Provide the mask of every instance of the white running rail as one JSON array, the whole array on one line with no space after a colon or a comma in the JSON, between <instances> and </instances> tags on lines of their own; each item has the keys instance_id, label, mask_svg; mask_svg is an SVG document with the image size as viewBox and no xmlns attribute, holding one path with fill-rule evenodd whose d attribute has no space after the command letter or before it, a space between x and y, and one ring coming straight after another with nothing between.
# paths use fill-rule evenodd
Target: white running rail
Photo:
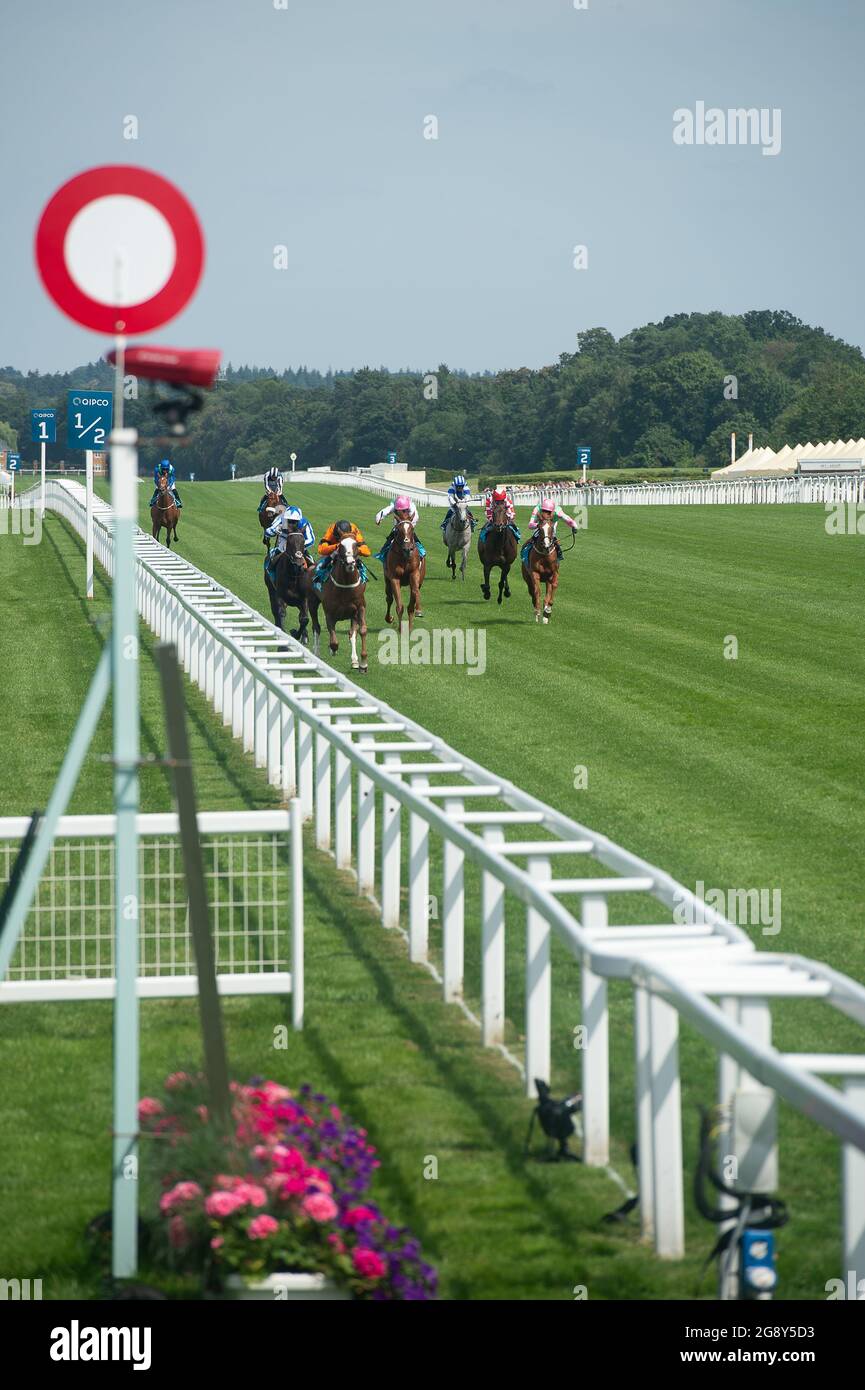
<instances>
[{"instance_id":1,"label":"white running rail","mask_svg":"<svg viewBox=\"0 0 865 1390\"><path fill-rule=\"evenodd\" d=\"M557 490L554 494L563 505L574 506L647 505L725 505L865 502L865 476L859 474L777 478L750 478L670 482L596 485ZM517 492L515 499L518 505L524 503L524 497ZM525 505L535 500L533 494L525 496Z\"/></svg>"},{"instance_id":2,"label":"white running rail","mask_svg":"<svg viewBox=\"0 0 865 1390\"><path fill-rule=\"evenodd\" d=\"M333 470L285 473L284 493L289 494L292 486L296 484L325 484L355 488L373 493L392 501L402 491L407 492L419 507L425 506L448 507L447 491L404 484L396 484L368 475ZM254 482L261 486L260 478L244 478L235 478L235 484Z\"/></svg>"},{"instance_id":3,"label":"white running rail","mask_svg":"<svg viewBox=\"0 0 865 1390\"><path fill-rule=\"evenodd\" d=\"M784 1054L772 1045L772 998L820 999L865 1028L865 988L824 965L795 955L758 951L745 933L661 870L497 777L319 660L206 574L139 530L137 537L139 611L152 632L175 644L186 672L285 798L297 794L320 849L333 852L338 869L355 871L359 891L379 904L383 927L398 928L402 920L403 836L407 832L407 935L411 961L428 962L430 837L442 845L443 994L446 1002L462 1003L465 926L464 864L467 859L481 870L480 946L482 1042L500 1047L505 1037L505 895L526 907L525 998L525 1082L531 1096L534 1078L549 1079L551 1044L551 933L556 933L581 965L584 1160L603 1167L609 1159L609 1048L608 979L626 979L633 985L639 1194L643 1230L664 1257L684 1254L682 1127L678 1055L679 1018L683 1018L719 1052L719 1103L775 1106L774 1093L840 1138L843 1181L843 1273L865 1278L865 1055ZM51 482L46 502L81 534L85 525L84 489L78 484ZM660 906L650 925L621 925L609 911L626 894L648 894ZM110 575L113 549L111 508L95 502L95 554ZM772 1138L755 1156L771 1172L778 1151ZM840 1089L822 1077L841 1077Z\"/></svg>"}]
</instances>

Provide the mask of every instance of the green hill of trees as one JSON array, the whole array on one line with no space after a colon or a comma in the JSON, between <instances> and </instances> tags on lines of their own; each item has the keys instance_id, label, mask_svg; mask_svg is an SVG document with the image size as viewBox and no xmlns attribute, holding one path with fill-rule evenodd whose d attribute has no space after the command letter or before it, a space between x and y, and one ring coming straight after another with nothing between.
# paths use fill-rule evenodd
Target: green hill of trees
<instances>
[{"instance_id":1,"label":"green hill of trees","mask_svg":"<svg viewBox=\"0 0 865 1390\"><path fill-rule=\"evenodd\" d=\"M861 436L865 431L865 358L860 350L804 323L786 311L760 310L739 315L679 314L634 330L617 341L604 327L578 333L575 351L562 353L555 365L472 375L441 365L432 371L363 369L322 373L302 367L279 374L267 368L229 366L205 404L188 441L173 452L181 477L194 470L198 478L226 478L234 462L240 475L261 473L272 463L285 468L293 450L300 466L365 467L382 460L390 449L412 467L487 475L575 470L577 446L591 445L594 468L719 467L728 461L730 430L776 448L787 442ZM0 419L17 432L23 456L31 459L29 409L54 405L61 409L60 441L64 440L65 390L74 387L111 387L112 368L98 361L61 375L22 374L11 367L0 369ZM126 404L127 422L152 432L145 382L139 399ZM158 452L144 445L141 463L153 464ZM70 457L61 442L49 452L56 458Z\"/></svg>"}]
</instances>

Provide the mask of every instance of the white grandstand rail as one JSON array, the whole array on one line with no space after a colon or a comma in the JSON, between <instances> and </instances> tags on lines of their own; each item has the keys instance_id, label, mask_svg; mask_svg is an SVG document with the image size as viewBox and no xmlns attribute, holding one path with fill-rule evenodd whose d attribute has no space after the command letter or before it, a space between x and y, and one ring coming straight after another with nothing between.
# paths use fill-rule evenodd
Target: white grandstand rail
<instances>
[{"instance_id":1,"label":"white grandstand rail","mask_svg":"<svg viewBox=\"0 0 865 1390\"><path fill-rule=\"evenodd\" d=\"M380 908L384 926L400 924L401 817L409 816L409 947L413 959L424 960L428 946L419 888L429 886L429 837L436 835L444 849L444 998L461 1000L464 944L464 862L474 863L482 872L482 1028L485 1043L500 1044L504 1017L502 898L509 892L528 913L526 1068L529 1095L534 1077L550 1080L549 931L555 930L581 964L586 1045L582 1052L587 1162L603 1164L609 1151L608 979L628 979L636 988L637 1114L643 1222L662 1254L676 1258L683 1249L683 1206L677 1037L680 1014L717 1048L721 1056L721 1100L727 1103L738 1076L769 1087L842 1139L844 1183L845 1248L865 1276L865 1234L851 1181L865 1147L865 1117L858 1093L841 1093L770 1046L768 998L777 996L819 997L865 1026L865 989L842 975L802 958L757 951L744 933L670 876L481 767L314 657L225 588L139 532L139 610L152 630L177 644L183 665L233 731L288 796L296 791L321 843L329 840L331 824L343 825L338 851L346 868L350 856L351 782L344 765L356 771L356 871L359 891L376 899L376 794L383 819ZM610 922L610 904L624 893L647 893L671 911L685 911L693 926L665 923L633 928ZM585 855L617 876L554 878L551 872L556 852ZM78 484L49 484L49 504L81 531L83 507ZM110 573L112 544L110 508L97 512L96 553ZM502 842L507 827L536 827L543 839ZM465 784L430 782L457 763ZM580 899L576 917L559 900L570 894ZM415 766L405 760L410 750L424 755ZM477 804L488 800L505 804L506 810ZM722 995L721 1008L708 995Z\"/></svg>"},{"instance_id":2,"label":"white grandstand rail","mask_svg":"<svg viewBox=\"0 0 865 1390\"><path fill-rule=\"evenodd\" d=\"M329 484L333 486L351 487L383 497L391 501L403 491L409 494L418 506L448 507L447 490L415 486L412 482L395 484L384 479L361 474L332 470L328 471L293 472L290 476L289 488L301 484ZM258 478L237 478L231 481L238 485L245 483L259 483Z\"/></svg>"}]
</instances>

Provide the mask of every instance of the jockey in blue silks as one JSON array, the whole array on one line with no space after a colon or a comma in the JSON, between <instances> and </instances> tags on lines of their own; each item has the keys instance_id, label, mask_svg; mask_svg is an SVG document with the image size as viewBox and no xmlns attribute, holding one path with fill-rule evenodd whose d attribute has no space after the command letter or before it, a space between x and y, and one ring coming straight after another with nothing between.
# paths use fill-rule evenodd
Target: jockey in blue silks
<instances>
[{"instance_id":1,"label":"jockey in blue silks","mask_svg":"<svg viewBox=\"0 0 865 1390\"><path fill-rule=\"evenodd\" d=\"M179 509L183 505L176 488L174 467L168 459L164 459L154 467L154 477L155 489L150 502L151 507L155 506L158 499L159 481L161 474L167 474L169 488Z\"/></svg>"},{"instance_id":2,"label":"jockey in blue silks","mask_svg":"<svg viewBox=\"0 0 865 1390\"><path fill-rule=\"evenodd\" d=\"M472 502L472 494L463 475L458 474L454 477L447 494L450 505L440 528L444 535L449 521L454 513L454 503L458 501ZM470 509L467 514L473 531L475 524L475 519Z\"/></svg>"},{"instance_id":3,"label":"jockey in blue silks","mask_svg":"<svg viewBox=\"0 0 865 1390\"><path fill-rule=\"evenodd\" d=\"M304 537L304 546L308 568L313 566L314 562L308 553L315 543L315 536L311 524L303 515L297 506L289 506L278 518L274 524L265 529L265 537L275 541L274 547L269 551L265 567L273 582L275 582L274 566L279 554L285 552L288 534L294 531L300 531Z\"/></svg>"}]
</instances>

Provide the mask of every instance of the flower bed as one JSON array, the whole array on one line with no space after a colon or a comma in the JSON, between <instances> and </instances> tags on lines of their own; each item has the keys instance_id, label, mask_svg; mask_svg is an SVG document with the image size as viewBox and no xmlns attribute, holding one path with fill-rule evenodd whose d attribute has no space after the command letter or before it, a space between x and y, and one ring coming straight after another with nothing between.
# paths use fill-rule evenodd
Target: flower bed
<instances>
[{"instance_id":1,"label":"flower bed","mask_svg":"<svg viewBox=\"0 0 865 1390\"><path fill-rule=\"evenodd\" d=\"M409 1231L389 1221L374 1202L365 1198L379 1160L366 1135L337 1106L305 1084L295 1093L274 1082L255 1080L247 1086L232 1082L232 1118L227 1132L213 1122L204 1103L206 1093L202 1079L178 1072L166 1079L166 1099L144 1098L138 1106L142 1132L156 1140L149 1147L159 1184L157 1203L164 1251L176 1268L199 1273L208 1285L222 1284L229 1273L253 1281L280 1272L322 1272L359 1299L412 1300L435 1298L437 1276Z\"/></svg>"}]
</instances>

